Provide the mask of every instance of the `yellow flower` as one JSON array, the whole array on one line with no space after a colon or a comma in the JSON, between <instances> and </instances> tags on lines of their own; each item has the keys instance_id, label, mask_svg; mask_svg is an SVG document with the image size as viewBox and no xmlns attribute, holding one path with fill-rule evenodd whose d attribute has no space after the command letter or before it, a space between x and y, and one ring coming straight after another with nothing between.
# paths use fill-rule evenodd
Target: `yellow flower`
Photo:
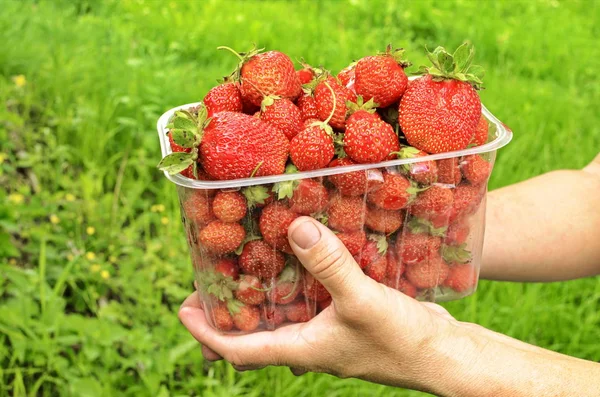
<instances>
[{"instance_id":1,"label":"yellow flower","mask_svg":"<svg viewBox=\"0 0 600 397\"><path fill-rule=\"evenodd\" d=\"M99 264L95 264L91 266L90 269L93 273L96 273L100 271L101 267Z\"/></svg>"},{"instance_id":2,"label":"yellow flower","mask_svg":"<svg viewBox=\"0 0 600 397\"><path fill-rule=\"evenodd\" d=\"M107 279L110 277L110 273L107 270L103 270L100 274L103 279Z\"/></svg>"},{"instance_id":3,"label":"yellow flower","mask_svg":"<svg viewBox=\"0 0 600 397\"><path fill-rule=\"evenodd\" d=\"M27 82L26 78L24 75L20 74L20 75L15 76L14 75L13 80L16 86L20 88L25 86Z\"/></svg>"},{"instance_id":4,"label":"yellow flower","mask_svg":"<svg viewBox=\"0 0 600 397\"><path fill-rule=\"evenodd\" d=\"M96 256L94 252L87 252L86 254L86 258L91 261L95 260Z\"/></svg>"},{"instance_id":5,"label":"yellow flower","mask_svg":"<svg viewBox=\"0 0 600 397\"><path fill-rule=\"evenodd\" d=\"M0 164L1 164L6 160L7 156L5 153L0 153Z\"/></svg>"},{"instance_id":6,"label":"yellow flower","mask_svg":"<svg viewBox=\"0 0 600 397\"><path fill-rule=\"evenodd\" d=\"M88 226L86 229L86 233L90 236L95 234L95 228L91 226Z\"/></svg>"},{"instance_id":7,"label":"yellow flower","mask_svg":"<svg viewBox=\"0 0 600 397\"><path fill-rule=\"evenodd\" d=\"M167 225L169 222L169 218L165 217L162 217L161 220L161 222L163 225Z\"/></svg>"},{"instance_id":8,"label":"yellow flower","mask_svg":"<svg viewBox=\"0 0 600 397\"><path fill-rule=\"evenodd\" d=\"M11 258L9 261L9 264L14 266L15 264L16 266L17 262L15 258Z\"/></svg>"},{"instance_id":9,"label":"yellow flower","mask_svg":"<svg viewBox=\"0 0 600 397\"><path fill-rule=\"evenodd\" d=\"M13 193L8 195L8 200L14 203L15 204L19 204L23 203L24 199L24 197L22 194L18 193Z\"/></svg>"},{"instance_id":10,"label":"yellow flower","mask_svg":"<svg viewBox=\"0 0 600 397\"><path fill-rule=\"evenodd\" d=\"M72 202L75 201L76 197L72 194L71 193L67 193L65 196L66 201Z\"/></svg>"},{"instance_id":11,"label":"yellow flower","mask_svg":"<svg viewBox=\"0 0 600 397\"><path fill-rule=\"evenodd\" d=\"M60 223L60 219L57 215L53 214L50 217L50 221L51 223L56 225L56 224Z\"/></svg>"},{"instance_id":12,"label":"yellow flower","mask_svg":"<svg viewBox=\"0 0 600 397\"><path fill-rule=\"evenodd\" d=\"M160 212L164 212L165 210L165 206L163 204L159 204L158 206L157 204L157 211Z\"/></svg>"},{"instance_id":13,"label":"yellow flower","mask_svg":"<svg viewBox=\"0 0 600 397\"><path fill-rule=\"evenodd\" d=\"M113 255L112 254L109 258L109 260L111 263L115 263L117 262L117 258Z\"/></svg>"}]
</instances>

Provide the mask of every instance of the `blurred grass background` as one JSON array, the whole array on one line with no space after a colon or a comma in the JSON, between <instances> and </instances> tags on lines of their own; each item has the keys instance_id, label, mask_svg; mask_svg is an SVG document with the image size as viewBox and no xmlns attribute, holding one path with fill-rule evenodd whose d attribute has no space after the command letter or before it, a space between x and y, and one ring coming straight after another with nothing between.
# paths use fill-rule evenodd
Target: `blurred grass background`
<instances>
[{"instance_id":1,"label":"blurred grass background","mask_svg":"<svg viewBox=\"0 0 600 397\"><path fill-rule=\"evenodd\" d=\"M324 375L310 374L297 378L281 367L240 374L224 363L203 363L198 344L187 334L175 315L180 303L192 288L192 276L174 187L154 168L160 156L154 124L160 114L173 106L200 100L216 79L230 72L237 60L229 54L216 52L218 44L246 50L253 42L337 71L352 60L383 49L389 42L406 48L409 59L416 65L425 61L423 48L443 45L452 48L468 38L477 47L476 61L487 69L482 99L490 110L515 131L514 141L499 153L490 188L501 187L553 169L583 167L600 150L600 87L596 76L600 67L600 9L599 2L580 0L482 2L470 1L177 1L109 0L0 1L0 183L0 396L74 395L79 396L143 395L262 396L402 396L423 394ZM590 360L600 361L600 285L599 278L543 285L482 282L476 296L444 305L460 320L474 322L533 344Z\"/></svg>"}]
</instances>

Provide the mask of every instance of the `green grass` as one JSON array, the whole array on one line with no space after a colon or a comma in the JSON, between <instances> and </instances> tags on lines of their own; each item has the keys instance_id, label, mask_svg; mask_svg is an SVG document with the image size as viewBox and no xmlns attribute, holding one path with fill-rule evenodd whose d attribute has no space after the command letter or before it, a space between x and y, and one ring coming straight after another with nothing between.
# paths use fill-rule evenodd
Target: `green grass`
<instances>
[{"instance_id":1,"label":"green grass","mask_svg":"<svg viewBox=\"0 0 600 397\"><path fill-rule=\"evenodd\" d=\"M351 60L383 49L388 42L407 48L407 56L417 65L425 61L423 47L455 46L467 39L476 44L478 61L487 71L482 99L491 111L514 130L515 140L499 153L490 188L507 185L553 169L581 167L591 160L600 146L600 85L594 83L600 63L599 3L587 1L488 2L462 1L238 2L230 1L3 1L0 16L0 184L0 332L0 395L55 395L100 396L120 395L287 396L401 396L421 394L313 373L297 378L282 367L238 374L227 363L205 364L198 346L179 323L175 314L182 299L192 290L192 276L174 187L154 168L160 156L154 125L158 116L172 106L200 100L216 79L233 69L235 57L215 51L218 44L246 50L253 42L337 71ZM471 321L534 344L585 359L600 361L600 283L595 279L543 285L482 282L476 296L444 305L460 320Z\"/></svg>"}]
</instances>

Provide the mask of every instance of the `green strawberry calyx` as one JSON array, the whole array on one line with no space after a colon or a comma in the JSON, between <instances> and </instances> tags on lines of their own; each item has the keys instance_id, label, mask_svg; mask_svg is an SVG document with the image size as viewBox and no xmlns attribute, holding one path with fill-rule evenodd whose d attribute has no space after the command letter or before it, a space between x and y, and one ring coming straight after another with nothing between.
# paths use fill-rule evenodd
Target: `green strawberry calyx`
<instances>
[{"instance_id":1,"label":"green strawberry calyx","mask_svg":"<svg viewBox=\"0 0 600 397\"><path fill-rule=\"evenodd\" d=\"M388 44L387 48L386 46L386 51L382 53L378 53L378 55L380 55L391 56L397 63L399 65L403 68L406 68L412 65L411 62L407 61L408 60L403 59L405 50L403 48L393 49L392 45Z\"/></svg>"},{"instance_id":2,"label":"green strawberry calyx","mask_svg":"<svg viewBox=\"0 0 600 397\"><path fill-rule=\"evenodd\" d=\"M399 151L390 153L390 155L393 155L400 159L406 159L420 157L421 155L421 150L418 149L411 146L403 146ZM413 164L404 164L400 166L405 172L410 172Z\"/></svg>"},{"instance_id":3,"label":"green strawberry calyx","mask_svg":"<svg viewBox=\"0 0 600 397\"><path fill-rule=\"evenodd\" d=\"M267 95L266 97L265 95L261 103L261 112L265 112L267 107L268 107L274 104L276 100L278 100L282 98L276 95Z\"/></svg>"},{"instance_id":4,"label":"green strawberry calyx","mask_svg":"<svg viewBox=\"0 0 600 397\"><path fill-rule=\"evenodd\" d=\"M322 224L326 226L328 226L328 222L329 220L328 216L326 212L321 212L319 213L311 214L311 217L318 221Z\"/></svg>"},{"instance_id":5,"label":"green strawberry calyx","mask_svg":"<svg viewBox=\"0 0 600 397\"><path fill-rule=\"evenodd\" d=\"M225 50L229 51L239 58L239 62L234 71L228 76L224 78L224 81L231 82L240 82L241 78L241 70L245 63L246 63L254 56L258 54L264 50L264 48L258 49L255 43L253 46L248 52L243 52L239 53L231 48L226 46L221 46L217 47L217 50Z\"/></svg>"},{"instance_id":6,"label":"green strawberry calyx","mask_svg":"<svg viewBox=\"0 0 600 397\"><path fill-rule=\"evenodd\" d=\"M325 80L324 84L328 89L332 95L333 103L332 109L329 115L325 121L317 122L312 123L310 126L318 126L329 135L332 137L334 136L334 132L329 123L335 112L337 104L337 99L335 93L329 83Z\"/></svg>"},{"instance_id":7,"label":"green strawberry calyx","mask_svg":"<svg viewBox=\"0 0 600 397\"><path fill-rule=\"evenodd\" d=\"M208 117L208 112L205 106L201 104L198 109L197 115L187 110L179 110L174 113L167 126L174 143L184 148L192 149L188 152L173 152L163 158L157 166L160 170L165 171L172 175L176 174L186 169L193 164L193 174L197 178L197 171L198 149L202 139L204 131L211 121Z\"/></svg>"},{"instance_id":8,"label":"green strawberry calyx","mask_svg":"<svg viewBox=\"0 0 600 397\"><path fill-rule=\"evenodd\" d=\"M476 89L483 89L483 83L484 69L478 65L472 65L474 54L474 48L470 43L466 42L457 48L455 52L451 54L443 47L438 47L432 52L428 52L428 57L434 66L431 67L421 66L417 74L430 74L435 82L450 79L458 80L469 83Z\"/></svg>"},{"instance_id":9,"label":"green strawberry calyx","mask_svg":"<svg viewBox=\"0 0 600 397\"><path fill-rule=\"evenodd\" d=\"M219 272L206 270L208 271L202 271L198 273L199 287L200 291L206 294L214 296L219 300L225 302L233 299L233 291L237 289L238 284L231 276L226 276Z\"/></svg>"},{"instance_id":10,"label":"green strawberry calyx","mask_svg":"<svg viewBox=\"0 0 600 397\"><path fill-rule=\"evenodd\" d=\"M374 102L373 98L366 102L365 103L362 96L358 94L356 103L348 100L346 103L347 110L346 114L346 118L360 110L363 110L371 114L375 113L378 104Z\"/></svg>"},{"instance_id":11,"label":"green strawberry calyx","mask_svg":"<svg viewBox=\"0 0 600 397\"><path fill-rule=\"evenodd\" d=\"M386 236L377 234L369 234L368 239L375 242L378 250L379 255L385 255L387 252L389 244L388 243Z\"/></svg>"},{"instance_id":12,"label":"green strawberry calyx","mask_svg":"<svg viewBox=\"0 0 600 397\"><path fill-rule=\"evenodd\" d=\"M312 68L314 76L312 80L307 83L302 85L303 92L307 95L312 96L317 86L331 76L330 72L324 68L320 67L321 68Z\"/></svg>"},{"instance_id":13,"label":"green strawberry calyx","mask_svg":"<svg viewBox=\"0 0 600 397\"><path fill-rule=\"evenodd\" d=\"M445 226L439 228L435 228L433 224L429 221L421 218L414 217L406 224L413 234L429 234L433 236L440 237L444 237L448 228Z\"/></svg>"},{"instance_id":14,"label":"green strawberry calyx","mask_svg":"<svg viewBox=\"0 0 600 397\"><path fill-rule=\"evenodd\" d=\"M410 204L414 202L414 201L417 197L418 193L422 192L430 188L432 186L428 186L420 187L413 181L411 181L411 186L406 189L406 191L410 196L408 202L408 204Z\"/></svg>"},{"instance_id":15,"label":"green strawberry calyx","mask_svg":"<svg viewBox=\"0 0 600 397\"><path fill-rule=\"evenodd\" d=\"M247 201L248 208L254 208L258 204L265 204L265 200L267 200L270 196L269 192L267 187L262 185L256 185L248 187L242 189L242 193L245 197Z\"/></svg>"},{"instance_id":16,"label":"green strawberry calyx","mask_svg":"<svg viewBox=\"0 0 600 397\"><path fill-rule=\"evenodd\" d=\"M464 243L458 246L448 245L442 245L441 250L442 256L446 262L451 263L466 263L471 262L472 258L471 252L466 249L467 244Z\"/></svg>"},{"instance_id":17,"label":"green strawberry calyx","mask_svg":"<svg viewBox=\"0 0 600 397\"><path fill-rule=\"evenodd\" d=\"M272 191L277 194L278 201L287 198L292 198L294 191L299 184L299 180L290 180L288 181L284 181L275 183L272 188ZM284 174L290 174L297 173L298 171L297 167L292 164L287 164Z\"/></svg>"},{"instance_id":18,"label":"green strawberry calyx","mask_svg":"<svg viewBox=\"0 0 600 397\"><path fill-rule=\"evenodd\" d=\"M241 308L245 306L243 303L236 299L230 299L232 300L228 300L226 304L227 308L231 315L235 315L239 313L241 309Z\"/></svg>"},{"instance_id":19,"label":"green strawberry calyx","mask_svg":"<svg viewBox=\"0 0 600 397\"><path fill-rule=\"evenodd\" d=\"M343 158L347 157L347 155L344 149L344 134L342 133L334 133L333 137L334 145L334 150L337 157L338 158Z\"/></svg>"}]
</instances>

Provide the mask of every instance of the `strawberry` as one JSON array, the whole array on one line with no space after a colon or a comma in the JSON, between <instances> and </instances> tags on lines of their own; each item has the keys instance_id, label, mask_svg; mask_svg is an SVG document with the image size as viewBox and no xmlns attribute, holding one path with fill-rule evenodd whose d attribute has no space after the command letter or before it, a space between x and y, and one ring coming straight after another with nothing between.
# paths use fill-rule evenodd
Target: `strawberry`
<instances>
[{"instance_id":1,"label":"strawberry","mask_svg":"<svg viewBox=\"0 0 600 397\"><path fill-rule=\"evenodd\" d=\"M355 86L355 80L356 76L355 74L356 62L353 62L348 66L340 71L337 76L338 79L342 85L346 87L354 93L356 93Z\"/></svg>"},{"instance_id":2,"label":"strawberry","mask_svg":"<svg viewBox=\"0 0 600 397\"><path fill-rule=\"evenodd\" d=\"M271 288L267 293L267 299L271 302L279 304L288 304L295 300L302 290L302 276L297 267L293 266L286 266L281 273L273 283L270 288Z\"/></svg>"},{"instance_id":3,"label":"strawberry","mask_svg":"<svg viewBox=\"0 0 600 397\"><path fill-rule=\"evenodd\" d=\"M409 178L418 183L424 185L429 185L437 181L438 175L438 168L436 162L432 160L423 161L407 164L403 164L401 168L408 176ZM397 154L399 159L426 157L428 154L418 149L408 146L403 146Z\"/></svg>"},{"instance_id":4,"label":"strawberry","mask_svg":"<svg viewBox=\"0 0 600 397\"><path fill-rule=\"evenodd\" d=\"M330 298L325 300L317 302L317 306L319 311L320 312L324 310L331 305L332 301L332 299Z\"/></svg>"},{"instance_id":5,"label":"strawberry","mask_svg":"<svg viewBox=\"0 0 600 397\"><path fill-rule=\"evenodd\" d=\"M462 173L467 180L473 185L477 185L484 184L488 179L491 173L492 165L488 162L478 155L472 155L468 156L465 156L461 164L462 168Z\"/></svg>"},{"instance_id":6,"label":"strawberry","mask_svg":"<svg viewBox=\"0 0 600 397\"><path fill-rule=\"evenodd\" d=\"M313 70L309 67L305 67L305 68L295 71L301 84L306 84L310 83L314 76Z\"/></svg>"},{"instance_id":7,"label":"strawberry","mask_svg":"<svg viewBox=\"0 0 600 397\"><path fill-rule=\"evenodd\" d=\"M216 329L222 331L228 331L232 330L234 325L233 320L228 309L225 304L219 304L213 307L210 313L210 317Z\"/></svg>"},{"instance_id":8,"label":"strawberry","mask_svg":"<svg viewBox=\"0 0 600 397\"><path fill-rule=\"evenodd\" d=\"M459 245L463 244L467 240L470 230L468 222L464 221L460 221L450 225L447 230L446 237L444 241L445 244L455 245Z\"/></svg>"},{"instance_id":9,"label":"strawberry","mask_svg":"<svg viewBox=\"0 0 600 397\"><path fill-rule=\"evenodd\" d=\"M383 182L382 172L376 169L362 171L346 172L329 176L328 179L339 191L343 196L361 196L380 187ZM348 158L339 158L332 161L328 166L329 167L347 166L357 164Z\"/></svg>"},{"instance_id":10,"label":"strawberry","mask_svg":"<svg viewBox=\"0 0 600 397\"><path fill-rule=\"evenodd\" d=\"M274 201L275 197L274 192L268 189L263 185L254 185L242 189L241 191L247 201L248 208L262 208L267 205Z\"/></svg>"},{"instance_id":11,"label":"strawberry","mask_svg":"<svg viewBox=\"0 0 600 397\"><path fill-rule=\"evenodd\" d=\"M236 327L237 328L242 331L252 331L256 329L260 323L260 312L258 308L254 306L246 305L242 305L237 312L232 315L233 321Z\"/></svg>"},{"instance_id":12,"label":"strawberry","mask_svg":"<svg viewBox=\"0 0 600 397\"><path fill-rule=\"evenodd\" d=\"M200 162L206 172L215 179L230 179L245 178L254 175L259 176L279 174L284 172L289 150L289 143L283 132L263 121L241 113L229 112L220 112L213 117L205 128L200 148Z\"/></svg>"},{"instance_id":13,"label":"strawberry","mask_svg":"<svg viewBox=\"0 0 600 397\"><path fill-rule=\"evenodd\" d=\"M406 264L412 264L424 261L431 257L439 256L438 252L441 246L441 239L438 237L430 236L426 234L405 232L397 235L396 248L398 257Z\"/></svg>"},{"instance_id":14,"label":"strawberry","mask_svg":"<svg viewBox=\"0 0 600 397\"><path fill-rule=\"evenodd\" d=\"M405 271L405 266L403 262L399 260L394 250L388 250L387 255L387 264L386 275L391 281L397 282Z\"/></svg>"},{"instance_id":15,"label":"strawberry","mask_svg":"<svg viewBox=\"0 0 600 397\"><path fill-rule=\"evenodd\" d=\"M246 214L247 210L246 199L242 194L236 191L219 191L215 196L213 200L213 211L215 216L220 220L224 222L239 222Z\"/></svg>"},{"instance_id":16,"label":"strawberry","mask_svg":"<svg viewBox=\"0 0 600 397\"><path fill-rule=\"evenodd\" d=\"M385 269L387 269L387 260L386 256L388 249L388 243L386 237L382 235L372 234L357 256L355 258L361 269L365 269L376 262L383 262L383 273L385 273Z\"/></svg>"},{"instance_id":17,"label":"strawberry","mask_svg":"<svg viewBox=\"0 0 600 397\"><path fill-rule=\"evenodd\" d=\"M235 251L242 243L246 235L244 227L236 223L226 223L215 219L199 232L199 243L210 252L214 254L221 255Z\"/></svg>"},{"instance_id":18,"label":"strawberry","mask_svg":"<svg viewBox=\"0 0 600 397\"><path fill-rule=\"evenodd\" d=\"M324 286L309 273L306 273L305 277L306 283L304 294L306 298L310 299L314 301L319 302L331 298L331 296Z\"/></svg>"},{"instance_id":19,"label":"strawberry","mask_svg":"<svg viewBox=\"0 0 600 397\"><path fill-rule=\"evenodd\" d=\"M334 144L332 136L334 134L326 123L316 123L307 126L294 137L290 143L290 157L295 166L301 171L308 171L323 168L331 161L334 156Z\"/></svg>"},{"instance_id":20,"label":"strawberry","mask_svg":"<svg viewBox=\"0 0 600 397\"><path fill-rule=\"evenodd\" d=\"M218 49L225 49L230 51L236 55L240 60L238 66L229 78L234 81L242 80L240 89L243 98L250 103L256 106L260 105L264 97L270 95L276 95L280 97L289 99L293 101L301 94L302 87L292 61L287 55L277 51L270 51L262 53L255 48L246 53L238 53L227 47L218 47Z\"/></svg>"},{"instance_id":21,"label":"strawberry","mask_svg":"<svg viewBox=\"0 0 600 397\"><path fill-rule=\"evenodd\" d=\"M331 228L344 232L349 232L361 229L364 223L365 205L361 197L347 197L336 194L331 197L328 210L327 209L328 223Z\"/></svg>"},{"instance_id":22,"label":"strawberry","mask_svg":"<svg viewBox=\"0 0 600 397\"><path fill-rule=\"evenodd\" d=\"M182 203L182 208L186 218L200 227L205 225L215 219L215 217L212 208L212 197L208 196L205 191L199 190L194 190L192 194Z\"/></svg>"},{"instance_id":23,"label":"strawberry","mask_svg":"<svg viewBox=\"0 0 600 397\"><path fill-rule=\"evenodd\" d=\"M351 255L357 255L365 244L367 240L365 230L357 230L350 232L342 232L337 234L337 236L342 242L345 246Z\"/></svg>"},{"instance_id":24,"label":"strawberry","mask_svg":"<svg viewBox=\"0 0 600 397\"><path fill-rule=\"evenodd\" d=\"M299 214L308 215L322 212L327 207L329 200L329 195L327 189L320 183L314 180L306 179L299 182L293 193L292 197L289 200L290 210Z\"/></svg>"},{"instance_id":25,"label":"strawberry","mask_svg":"<svg viewBox=\"0 0 600 397\"><path fill-rule=\"evenodd\" d=\"M318 111L315 98L311 95L305 94L300 96L296 104L300 111L303 120L318 119Z\"/></svg>"},{"instance_id":26,"label":"strawberry","mask_svg":"<svg viewBox=\"0 0 600 397\"><path fill-rule=\"evenodd\" d=\"M382 282L385 277L387 272L388 262L387 255L373 262L365 267L364 272L367 276L378 282Z\"/></svg>"},{"instance_id":27,"label":"strawberry","mask_svg":"<svg viewBox=\"0 0 600 397\"><path fill-rule=\"evenodd\" d=\"M485 194L485 185L477 186L462 184L454 189L454 197L452 209L450 215L450 221L454 222L465 216L471 215L477 211L479 205Z\"/></svg>"},{"instance_id":28,"label":"strawberry","mask_svg":"<svg viewBox=\"0 0 600 397\"><path fill-rule=\"evenodd\" d=\"M367 197L368 202L386 210L399 210L405 207L413 197L413 190L409 181L400 174L385 172L383 175L384 181L380 188L369 193Z\"/></svg>"},{"instance_id":29,"label":"strawberry","mask_svg":"<svg viewBox=\"0 0 600 397\"><path fill-rule=\"evenodd\" d=\"M312 312L313 308L309 307L306 301L302 300L301 301L297 301L284 306L284 310L286 314L287 320L294 322L306 322L315 316Z\"/></svg>"},{"instance_id":30,"label":"strawberry","mask_svg":"<svg viewBox=\"0 0 600 397\"><path fill-rule=\"evenodd\" d=\"M252 305L258 305L262 303L265 299L265 294L262 290L262 285L259 279L255 276L245 274L240 277L237 288L234 293L235 297L241 302L245 304Z\"/></svg>"},{"instance_id":31,"label":"strawberry","mask_svg":"<svg viewBox=\"0 0 600 397\"><path fill-rule=\"evenodd\" d=\"M477 283L477 276L475 268L470 264L455 264L450 267L449 273L442 286L448 287L459 293L474 289Z\"/></svg>"},{"instance_id":32,"label":"strawberry","mask_svg":"<svg viewBox=\"0 0 600 397\"><path fill-rule=\"evenodd\" d=\"M462 179L462 175L459 166L458 157L452 157L454 158L443 159L437 160L438 175L438 183L447 184L457 186Z\"/></svg>"},{"instance_id":33,"label":"strawberry","mask_svg":"<svg viewBox=\"0 0 600 397\"><path fill-rule=\"evenodd\" d=\"M387 107L400 99L406 90L408 79L403 69L410 64L402 60L404 50L400 49L393 51L389 45L386 52L375 56L370 56L360 59L356 65L355 72L355 86L357 94L363 96L365 100L373 99L378 105L378 107Z\"/></svg>"},{"instance_id":34,"label":"strawberry","mask_svg":"<svg viewBox=\"0 0 600 397\"><path fill-rule=\"evenodd\" d=\"M279 202L275 202L265 207L263 210L259 220L259 228L265 242L269 244L273 247L288 253L292 253L293 252L289 244L287 233L290 225L299 215L292 211L284 204Z\"/></svg>"},{"instance_id":35,"label":"strawberry","mask_svg":"<svg viewBox=\"0 0 600 397\"><path fill-rule=\"evenodd\" d=\"M415 286L409 281L405 278L403 276L400 280L396 289L408 296L412 298L416 298L417 294L417 290Z\"/></svg>"},{"instance_id":36,"label":"strawberry","mask_svg":"<svg viewBox=\"0 0 600 397\"><path fill-rule=\"evenodd\" d=\"M423 289L433 288L442 284L449 274L449 267L439 255L438 256L434 256L427 260L407 266L405 274L407 280L411 282L416 288Z\"/></svg>"},{"instance_id":37,"label":"strawberry","mask_svg":"<svg viewBox=\"0 0 600 397\"><path fill-rule=\"evenodd\" d=\"M334 128L340 130L344 130L346 122L347 101L356 102L356 95L346 87L341 85L335 78L330 77L317 84L314 95L320 120L329 120L329 124Z\"/></svg>"},{"instance_id":38,"label":"strawberry","mask_svg":"<svg viewBox=\"0 0 600 397\"><path fill-rule=\"evenodd\" d=\"M453 194L451 189L440 185L433 185L418 195L410 207L411 214L418 217L429 220L438 220L442 219L442 222L450 216L453 200Z\"/></svg>"},{"instance_id":39,"label":"strawberry","mask_svg":"<svg viewBox=\"0 0 600 397\"><path fill-rule=\"evenodd\" d=\"M242 112L243 108L241 95L238 83L230 82L226 82L210 89L204 98L203 102L208 111L208 116L211 117L215 114L222 111Z\"/></svg>"},{"instance_id":40,"label":"strawberry","mask_svg":"<svg viewBox=\"0 0 600 397\"><path fill-rule=\"evenodd\" d=\"M479 78L469 71L473 50L465 43L452 55L445 51L442 47L438 47L429 57L435 67L421 69L428 74L413 81L406 90L400 102L399 109L399 123L404 134L410 145L429 153L439 153L465 149L473 139L481 114L481 101L475 89L481 85Z\"/></svg>"},{"instance_id":41,"label":"strawberry","mask_svg":"<svg viewBox=\"0 0 600 397\"><path fill-rule=\"evenodd\" d=\"M399 148L399 142L398 137L391 126L380 119L379 116L372 115L364 110L359 110L350 115L346 122L346 131L343 138L344 150L351 159L358 163L375 163L380 162L389 157L390 153L398 152Z\"/></svg>"},{"instance_id":42,"label":"strawberry","mask_svg":"<svg viewBox=\"0 0 600 397\"><path fill-rule=\"evenodd\" d=\"M267 329L272 330L283 323L286 319L286 316L284 310L281 306L275 305L263 305L261 313L263 321L266 323Z\"/></svg>"},{"instance_id":43,"label":"strawberry","mask_svg":"<svg viewBox=\"0 0 600 397\"><path fill-rule=\"evenodd\" d=\"M237 261L233 259L229 258L221 258L215 262L214 267L214 271L219 273L226 277L230 277L234 280L237 280L239 276L239 271Z\"/></svg>"},{"instance_id":44,"label":"strawberry","mask_svg":"<svg viewBox=\"0 0 600 397\"><path fill-rule=\"evenodd\" d=\"M403 211L396 210L386 210L373 206L367 206L367 209L365 219L365 225L370 229L376 232L387 234L393 233L401 227L404 217Z\"/></svg>"},{"instance_id":45,"label":"strawberry","mask_svg":"<svg viewBox=\"0 0 600 397\"><path fill-rule=\"evenodd\" d=\"M285 265L285 256L280 252L275 250L268 244L261 240L247 242L244 246L242 252L239 258L239 266L245 272L243 273L254 275L262 279L268 279L276 276L281 272Z\"/></svg>"},{"instance_id":46,"label":"strawberry","mask_svg":"<svg viewBox=\"0 0 600 397\"><path fill-rule=\"evenodd\" d=\"M290 140L301 131L304 125L302 115L300 110L293 102L288 99L271 96L266 96L262 102L261 105L260 119L276 127L284 133L286 137Z\"/></svg>"},{"instance_id":47,"label":"strawberry","mask_svg":"<svg viewBox=\"0 0 600 397\"><path fill-rule=\"evenodd\" d=\"M486 143L488 139L489 124L485 116L481 115L476 130L475 134L471 143L476 146L480 146Z\"/></svg>"},{"instance_id":48,"label":"strawberry","mask_svg":"<svg viewBox=\"0 0 600 397\"><path fill-rule=\"evenodd\" d=\"M406 227L414 234L422 233L431 235L437 237L444 237L448 228L449 222L449 214L448 212L439 216L436 214L432 215L430 219L420 218L414 216L406 223Z\"/></svg>"}]
</instances>

